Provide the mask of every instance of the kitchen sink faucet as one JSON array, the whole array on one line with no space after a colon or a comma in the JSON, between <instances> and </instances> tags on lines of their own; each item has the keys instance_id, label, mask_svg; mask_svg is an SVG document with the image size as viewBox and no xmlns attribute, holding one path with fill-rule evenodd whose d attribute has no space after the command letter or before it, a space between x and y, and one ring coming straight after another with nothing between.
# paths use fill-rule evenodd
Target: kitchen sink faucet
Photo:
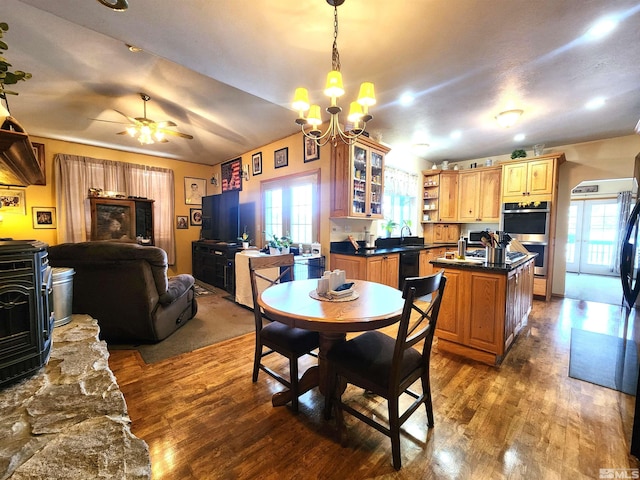
<instances>
[{"instance_id":1,"label":"kitchen sink faucet","mask_svg":"<svg viewBox=\"0 0 640 480\"><path fill-rule=\"evenodd\" d=\"M411 236L412 234L412 233L409 226L406 224L404 224L401 229L400 234L401 243L403 242L404 236L404 230L407 229L408 231L408 236Z\"/></svg>"}]
</instances>

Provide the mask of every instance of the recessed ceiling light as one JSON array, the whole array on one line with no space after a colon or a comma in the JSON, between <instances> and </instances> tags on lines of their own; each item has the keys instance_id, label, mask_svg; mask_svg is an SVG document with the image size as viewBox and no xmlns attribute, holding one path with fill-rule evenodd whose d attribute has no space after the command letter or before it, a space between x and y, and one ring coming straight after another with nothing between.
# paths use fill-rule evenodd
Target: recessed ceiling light
<instances>
[{"instance_id":1,"label":"recessed ceiling light","mask_svg":"<svg viewBox=\"0 0 640 480\"><path fill-rule=\"evenodd\" d=\"M591 100L585 104L585 108L589 109L590 110L595 110L600 108L604 106L606 100L602 97L598 97Z\"/></svg>"},{"instance_id":2,"label":"recessed ceiling light","mask_svg":"<svg viewBox=\"0 0 640 480\"><path fill-rule=\"evenodd\" d=\"M414 102L415 98L413 94L409 93L405 93L400 97L399 101L402 106L408 106L410 105Z\"/></svg>"},{"instance_id":3,"label":"recessed ceiling light","mask_svg":"<svg viewBox=\"0 0 640 480\"><path fill-rule=\"evenodd\" d=\"M586 36L593 40L599 40L607 35L617 27L618 23L616 19L609 17L601 19L597 22L587 31Z\"/></svg>"},{"instance_id":4,"label":"recessed ceiling light","mask_svg":"<svg viewBox=\"0 0 640 480\"><path fill-rule=\"evenodd\" d=\"M514 141L519 142L523 141L526 137L525 134L521 133L518 134L514 136Z\"/></svg>"},{"instance_id":5,"label":"recessed ceiling light","mask_svg":"<svg viewBox=\"0 0 640 480\"><path fill-rule=\"evenodd\" d=\"M142 51L142 48L133 45L127 44L125 44L130 52L137 53Z\"/></svg>"}]
</instances>

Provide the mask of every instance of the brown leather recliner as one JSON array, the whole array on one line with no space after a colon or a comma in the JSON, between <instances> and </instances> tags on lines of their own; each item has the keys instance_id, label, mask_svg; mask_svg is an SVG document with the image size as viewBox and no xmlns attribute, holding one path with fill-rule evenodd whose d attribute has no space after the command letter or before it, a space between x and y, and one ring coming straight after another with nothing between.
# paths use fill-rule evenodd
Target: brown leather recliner
<instances>
[{"instance_id":1,"label":"brown leather recliner","mask_svg":"<svg viewBox=\"0 0 640 480\"><path fill-rule=\"evenodd\" d=\"M167 278L168 265L166 252L160 248L128 243L94 241L93 242L67 243L48 247L49 262L52 267L69 267L74 269L72 313L87 314L97 319L103 340L114 343L155 343L167 337L197 313L193 275L183 274Z\"/></svg>"}]
</instances>

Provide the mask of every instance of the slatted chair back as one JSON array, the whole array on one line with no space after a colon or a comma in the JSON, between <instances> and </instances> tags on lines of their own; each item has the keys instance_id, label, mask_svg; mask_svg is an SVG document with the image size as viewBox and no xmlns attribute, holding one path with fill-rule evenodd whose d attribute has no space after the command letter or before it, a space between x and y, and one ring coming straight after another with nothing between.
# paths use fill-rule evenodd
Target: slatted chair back
<instances>
[{"instance_id":1,"label":"slatted chair back","mask_svg":"<svg viewBox=\"0 0 640 480\"><path fill-rule=\"evenodd\" d=\"M423 368L428 368L433 340L446 281L443 269L431 276L410 278L405 279L403 294L405 302L397 336L390 382L390 386L404 384L408 386L421 376L421 370L416 370L404 379L401 369L402 361L405 351L423 341L422 352ZM398 389L402 391L407 387Z\"/></svg>"},{"instance_id":2,"label":"slatted chair back","mask_svg":"<svg viewBox=\"0 0 640 480\"><path fill-rule=\"evenodd\" d=\"M258 305L258 299L260 294L264 289L260 290L258 282L259 279L263 287L266 283L267 288L283 281L294 281L294 254L287 254L285 255L274 255L255 257L249 257L249 267L254 309L254 317L256 325L256 332L258 335L263 325L263 318L270 320ZM270 270L270 275L265 272L265 270ZM272 269L278 269L277 273Z\"/></svg>"}]
</instances>

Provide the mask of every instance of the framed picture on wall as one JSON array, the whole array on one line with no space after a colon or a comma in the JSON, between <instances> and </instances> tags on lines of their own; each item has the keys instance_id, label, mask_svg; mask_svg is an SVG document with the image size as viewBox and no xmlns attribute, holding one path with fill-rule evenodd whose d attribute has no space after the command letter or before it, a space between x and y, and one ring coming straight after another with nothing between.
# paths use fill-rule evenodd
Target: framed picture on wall
<instances>
[{"instance_id":1,"label":"framed picture on wall","mask_svg":"<svg viewBox=\"0 0 640 480\"><path fill-rule=\"evenodd\" d=\"M206 180L201 178L184 177L185 204L190 205L202 205L202 197L206 195Z\"/></svg>"},{"instance_id":2,"label":"framed picture on wall","mask_svg":"<svg viewBox=\"0 0 640 480\"><path fill-rule=\"evenodd\" d=\"M316 143L315 139L309 138L303 134L303 141L304 163L320 159L320 148Z\"/></svg>"},{"instance_id":3,"label":"framed picture on wall","mask_svg":"<svg viewBox=\"0 0 640 480\"><path fill-rule=\"evenodd\" d=\"M55 207L32 207L33 229L56 229L56 211Z\"/></svg>"},{"instance_id":4,"label":"framed picture on wall","mask_svg":"<svg viewBox=\"0 0 640 480\"><path fill-rule=\"evenodd\" d=\"M253 177L262 173L262 152L259 152L252 155Z\"/></svg>"},{"instance_id":5,"label":"framed picture on wall","mask_svg":"<svg viewBox=\"0 0 640 480\"><path fill-rule=\"evenodd\" d=\"M191 208L190 211L190 222L191 226L201 226L202 224L202 211L201 209Z\"/></svg>"},{"instance_id":6,"label":"framed picture on wall","mask_svg":"<svg viewBox=\"0 0 640 480\"><path fill-rule=\"evenodd\" d=\"M288 147L287 147L274 151L274 164L275 168L279 168L286 167L288 164Z\"/></svg>"},{"instance_id":7,"label":"framed picture on wall","mask_svg":"<svg viewBox=\"0 0 640 480\"><path fill-rule=\"evenodd\" d=\"M188 227L189 217L185 216L177 216L176 219L176 228L179 229L188 229Z\"/></svg>"},{"instance_id":8,"label":"framed picture on wall","mask_svg":"<svg viewBox=\"0 0 640 480\"><path fill-rule=\"evenodd\" d=\"M222 192L237 190L242 190L241 160L241 158L238 158L221 164Z\"/></svg>"},{"instance_id":9,"label":"framed picture on wall","mask_svg":"<svg viewBox=\"0 0 640 480\"><path fill-rule=\"evenodd\" d=\"M3 214L10 213L14 213L26 215L26 201L25 190L5 188L0 188L0 210Z\"/></svg>"}]
</instances>

